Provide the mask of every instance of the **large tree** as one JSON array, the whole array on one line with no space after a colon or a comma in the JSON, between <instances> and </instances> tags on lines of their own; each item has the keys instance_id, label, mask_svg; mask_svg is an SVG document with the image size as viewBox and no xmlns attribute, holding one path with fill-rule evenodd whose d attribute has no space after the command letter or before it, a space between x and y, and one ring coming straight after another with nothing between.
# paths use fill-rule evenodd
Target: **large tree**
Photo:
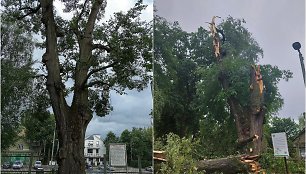
<instances>
[{"instance_id":1,"label":"large tree","mask_svg":"<svg viewBox=\"0 0 306 174\"><path fill-rule=\"evenodd\" d=\"M215 49L216 41L212 33L200 27L197 31L190 33L183 31L176 22L172 24L159 17L155 17L155 58L156 62L154 70L154 108L154 126L157 137L161 137L169 132L178 133L181 127L173 123L180 122L184 126L188 128L191 120L194 120L192 125L197 125L195 131L186 133L179 136L188 136L188 134L192 134L196 137L200 138L203 146L203 155L206 158L219 157L234 154L238 151L245 154L260 154L262 147L262 139L263 123L270 116L276 113L282 105L283 101L277 87L278 82L282 79L288 80L292 75L289 71L284 71L275 66L267 65L262 65L259 67L262 79L258 78L259 73L257 64L259 60L263 55L263 51L247 29L243 26L245 21L241 19L236 19L229 17L217 25L218 30L223 31L223 37L220 33L215 34L219 43L219 50ZM178 79L187 84L176 89L171 87L172 82L175 86ZM182 113L189 116L187 121L181 117L173 117L171 113L177 114ZM188 108L191 112L183 113L181 108ZM194 66L191 71L186 68L190 64ZM264 87L259 85L259 79L263 81ZM178 73L180 69L184 69L183 73ZM187 64L180 64L180 62L190 62ZM203 169L202 162L198 166ZM162 85L165 81L168 85ZM184 103L188 107L182 107ZM188 95L184 95L189 91ZM216 55L216 50L219 51Z\"/></svg>"},{"instance_id":2,"label":"large tree","mask_svg":"<svg viewBox=\"0 0 306 174\"><path fill-rule=\"evenodd\" d=\"M226 40L218 43L221 45L219 58L214 56L214 62L209 66L199 68L199 72L202 80L197 84L198 94L205 116L212 116L221 123L223 119L227 116L234 121L237 133L238 145L244 153L256 155L260 154L262 150L262 145L263 125L265 117L274 113L279 110L283 102L281 96L278 91L277 83L283 78L286 80L292 76L291 72L279 70L278 67L269 65L255 65L263 55L263 51L247 29L243 26L244 20L236 19L229 17L217 27L224 33ZM249 148L245 149L247 144L251 144ZM216 34L218 40L220 35Z\"/></svg>"},{"instance_id":3,"label":"large tree","mask_svg":"<svg viewBox=\"0 0 306 174\"><path fill-rule=\"evenodd\" d=\"M88 124L92 118L94 112L99 116L105 116L111 109L109 102L109 90L115 90L120 93L124 93L125 88L142 90L146 86L150 77L148 73L151 68L151 24L140 20L141 11L147 7L140 1L136 2L135 6L125 13L121 12L115 13L113 17L106 22L102 22L107 2L106 0L82 1L75 0L71 1L61 0L65 7L63 11L72 14L71 18L67 19L59 15L54 7L54 1L42 0L27 1L25 0L17 1L3 0L2 5L13 17L34 33L41 34L43 43L39 44L45 51L42 57L42 61L46 69L46 86L49 93L51 105L55 116L57 131L59 138L59 153L57 161L59 165L58 172L64 174L76 174L85 172L84 153L83 155L85 132ZM72 101L70 105L67 101L67 95L71 92L72 96ZM70 85L65 84L68 80Z\"/></svg>"}]
</instances>

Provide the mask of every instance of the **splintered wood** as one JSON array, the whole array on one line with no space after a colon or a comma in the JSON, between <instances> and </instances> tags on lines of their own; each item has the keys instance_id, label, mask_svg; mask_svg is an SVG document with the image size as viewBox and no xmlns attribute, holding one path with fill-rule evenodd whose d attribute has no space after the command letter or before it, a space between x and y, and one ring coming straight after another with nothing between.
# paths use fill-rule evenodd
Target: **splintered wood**
<instances>
[{"instance_id":1,"label":"splintered wood","mask_svg":"<svg viewBox=\"0 0 306 174\"><path fill-rule=\"evenodd\" d=\"M153 159L159 161L166 161L166 155L165 151L158 151L154 150L153 153Z\"/></svg>"},{"instance_id":2,"label":"splintered wood","mask_svg":"<svg viewBox=\"0 0 306 174\"><path fill-rule=\"evenodd\" d=\"M262 170L258 161L259 157L258 155L253 155L255 156L245 156L241 157L241 161L244 163L248 164L250 166L251 172L253 172L255 174L265 174L267 173L263 170Z\"/></svg>"}]
</instances>

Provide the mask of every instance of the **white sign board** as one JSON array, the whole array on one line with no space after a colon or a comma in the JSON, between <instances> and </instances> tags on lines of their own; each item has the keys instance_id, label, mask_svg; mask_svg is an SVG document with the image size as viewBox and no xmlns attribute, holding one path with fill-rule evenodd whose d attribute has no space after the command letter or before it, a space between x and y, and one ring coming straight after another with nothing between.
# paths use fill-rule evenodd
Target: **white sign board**
<instances>
[{"instance_id":1,"label":"white sign board","mask_svg":"<svg viewBox=\"0 0 306 174\"><path fill-rule=\"evenodd\" d=\"M111 166L120 167L127 166L126 149L126 145L124 144L110 144L109 149L109 156L110 164Z\"/></svg>"},{"instance_id":2,"label":"white sign board","mask_svg":"<svg viewBox=\"0 0 306 174\"><path fill-rule=\"evenodd\" d=\"M280 132L282 133L272 133L272 140L274 152L274 156L278 156L283 157L289 156L287 141L286 134L285 132Z\"/></svg>"}]
</instances>

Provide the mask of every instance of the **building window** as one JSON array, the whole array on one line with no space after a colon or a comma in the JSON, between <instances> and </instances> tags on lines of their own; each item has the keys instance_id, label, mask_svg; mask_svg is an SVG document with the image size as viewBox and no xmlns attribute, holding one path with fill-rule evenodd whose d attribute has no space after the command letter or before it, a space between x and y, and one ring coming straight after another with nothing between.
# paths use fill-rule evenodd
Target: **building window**
<instances>
[{"instance_id":1,"label":"building window","mask_svg":"<svg viewBox=\"0 0 306 174\"><path fill-rule=\"evenodd\" d=\"M88 149L88 153L93 153L93 149Z\"/></svg>"},{"instance_id":2,"label":"building window","mask_svg":"<svg viewBox=\"0 0 306 174\"><path fill-rule=\"evenodd\" d=\"M99 149L96 149L96 154L99 154Z\"/></svg>"}]
</instances>

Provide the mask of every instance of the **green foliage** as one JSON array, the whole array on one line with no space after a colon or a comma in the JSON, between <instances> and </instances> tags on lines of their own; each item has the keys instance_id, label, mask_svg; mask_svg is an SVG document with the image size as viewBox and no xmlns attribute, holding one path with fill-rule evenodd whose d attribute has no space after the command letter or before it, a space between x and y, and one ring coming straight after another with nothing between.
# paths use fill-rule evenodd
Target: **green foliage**
<instances>
[{"instance_id":1,"label":"green foliage","mask_svg":"<svg viewBox=\"0 0 306 174\"><path fill-rule=\"evenodd\" d=\"M160 171L157 171L157 173L168 174L179 174L184 173L188 174L201 173L196 171L196 159L198 158L196 149L198 149L199 145L199 141L195 141L190 138L184 138L186 137L181 138L177 135L171 133L167 135L166 141L166 145L165 145L163 150L167 151L166 152L166 157L167 161L164 163L162 163Z\"/></svg>"},{"instance_id":2,"label":"green foliage","mask_svg":"<svg viewBox=\"0 0 306 174\"><path fill-rule=\"evenodd\" d=\"M37 98L34 106L30 107L32 108L28 110L24 113L23 124L23 125L26 129L26 139L30 141L31 142L38 142L42 144L42 141L45 141L50 144L53 138L53 133L55 129L55 120L54 115L50 114L48 110L47 111L49 104L48 106L47 100L48 102L48 98L41 97L43 96L43 95L38 98Z\"/></svg>"},{"instance_id":3,"label":"green foliage","mask_svg":"<svg viewBox=\"0 0 306 174\"><path fill-rule=\"evenodd\" d=\"M150 128L133 128L131 132L131 140L132 154L135 156L132 156L132 159L137 159L137 156L140 156L142 160L152 161L152 129Z\"/></svg>"},{"instance_id":4,"label":"green foliage","mask_svg":"<svg viewBox=\"0 0 306 174\"><path fill-rule=\"evenodd\" d=\"M119 138L111 131L109 132L108 132L105 139L104 140L104 144L106 148L106 153L105 158L108 159L109 159L109 145L112 143L117 143L119 142Z\"/></svg>"},{"instance_id":5,"label":"green foliage","mask_svg":"<svg viewBox=\"0 0 306 174\"><path fill-rule=\"evenodd\" d=\"M267 173L285 173L285 163L284 158L280 157L274 157L272 149L269 149L268 152L262 154L260 160L261 167L267 171ZM305 171L305 161L301 160L295 160L291 158L290 157L287 161L288 169L289 173L299 174L303 174Z\"/></svg>"},{"instance_id":6,"label":"green foliage","mask_svg":"<svg viewBox=\"0 0 306 174\"><path fill-rule=\"evenodd\" d=\"M287 136L287 141L289 153L291 157L296 157L296 149L294 146L293 141L295 137L299 134L299 128L298 124L294 122L295 121L290 118L286 118L272 117L267 125L265 129L265 133L264 137L266 138L267 144L267 148L273 148L271 134L274 133L285 132Z\"/></svg>"},{"instance_id":7,"label":"green foliage","mask_svg":"<svg viewBox=\"0 0 306 174\"><path fill-rule=\"evenodd\" d=\"M189 135L190 134L195 133L198 127L197 122L197 118L194 114L192 103L195 96L195 86L196 76L195 72L196 64L190 59L191 55L190 43L190 34L182 30L176 21L173 25L167 22L167 21L157 16L154 20L154 48L155 52L154 77L154 120L155 136L160 137L170 132L173 132L181 136Z\"/></svg>"},{"instance_id":8,"label":"green foliage","mask_svg":"<svg viewBox=\"0 0 306 174\"><path fill-rule=\"evenodd\" d=\"M237 153L236 145L237 135L236 129L232 129L236 126L232 118L227 114L228 115L223 115L224 119L220 121L215 120L212 115L208 115L202 119L200 121L200 129L199 133L201 148L198 149L201 153L204 158L209 159L224 157L231 155L233 155ZM226 130L227 131L222 131L222 130Z\"/></svg>"},{"instance_id":9,"label":"green foliage","mask_svg":"<svg viewBox=\"0 0 306 174\"><path fill-rule=\"evenodd\" d=\"M286 132L286 133L288 140L292 141L298 134L299 132L298 124L294 122L294 120L290 118L286 118L273 117L270 121L270 131L271 133Z\"/></svg>"},{"instance_id":10,"label":"green foliage","mask_svg":"<svg viewBox=\"0 0 306 174\"><path fill-rule=\"evenodd\" d=\"M12 16L5 12L2 12L1 17L1 95L1 150L9 148L16 140L19 129L21 123L22 113L30 106L33 80L34 72L30 67L33 65L32 56L34 46L31 34L20 22L12 20Z\"/></svg>"}]
</instances>

